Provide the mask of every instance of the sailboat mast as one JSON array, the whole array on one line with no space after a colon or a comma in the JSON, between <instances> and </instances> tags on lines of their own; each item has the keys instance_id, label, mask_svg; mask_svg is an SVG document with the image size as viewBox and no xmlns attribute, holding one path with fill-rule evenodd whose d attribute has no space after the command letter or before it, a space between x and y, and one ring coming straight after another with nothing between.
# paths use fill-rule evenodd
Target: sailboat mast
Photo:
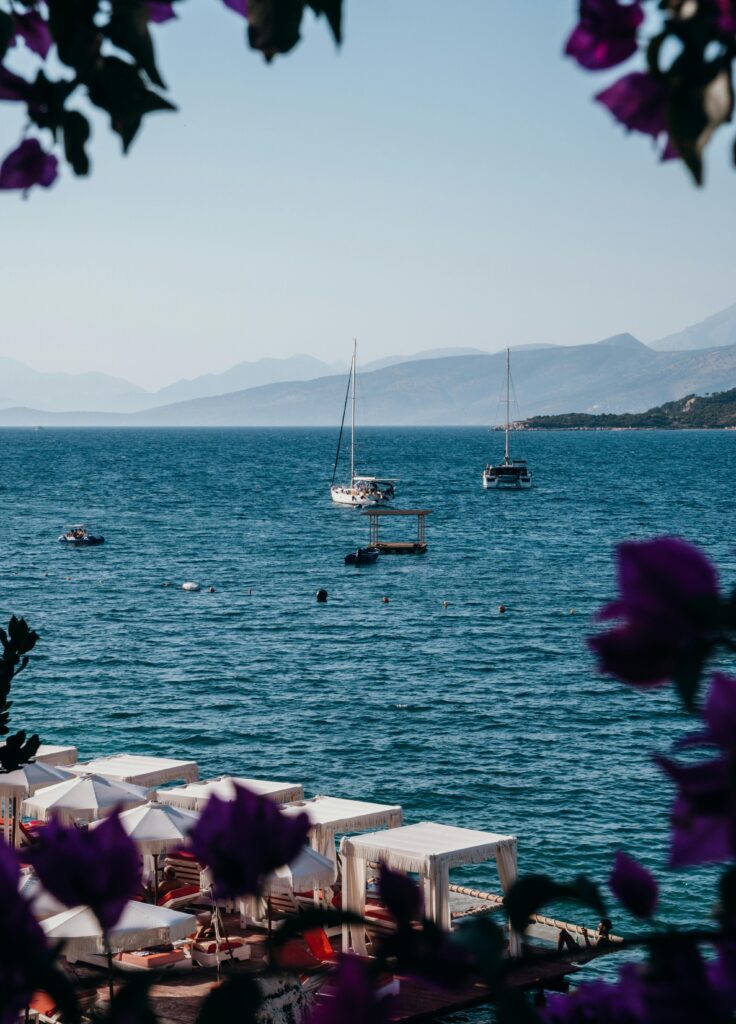
<instances>
[{"instance_id":1,"label":"sailboat mast","mask_svg":"<svg viewBox=\"0 0 736 1024\"><path fill-rule=\"evenodd\" d=\"M510 416L510 349L507 347L507 364L506 387L506 415L505 438L505 462L509 463L509 438Z\"/></svg>"},{"instance_id":2,"label":"sailboat mast","mask_svg":"<svg viewBox=\"0 0 736 1024\"><path fill-rule=\"evenodd\" d=\"M352 398L351 421L351 487L354 487L355 473L355 420L356 398L355 388L356 372L357 340L354 338L354 348L352 366Z\"/></svg>"}]
</instances>

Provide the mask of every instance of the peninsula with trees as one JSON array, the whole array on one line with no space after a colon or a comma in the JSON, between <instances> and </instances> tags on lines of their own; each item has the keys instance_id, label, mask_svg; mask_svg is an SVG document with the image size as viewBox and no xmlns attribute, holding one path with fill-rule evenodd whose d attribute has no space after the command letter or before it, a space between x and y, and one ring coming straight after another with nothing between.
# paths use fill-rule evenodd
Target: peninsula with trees
<instances>
[{"instance_id":1,"label":"peninsula with trees","mask_svg":"<svg viewBox=\"0 0 736 1024\"><path fill-rule=\"evenodd\" d=\"M519 423L519 427L532 430L563 429L736 429L736 387L731 389L707 395L691 394L681 399L660 405L643 412L618 414L614 413L593 414L589 413L572 413L534 416Z\"/></svg>"}]
</instances>

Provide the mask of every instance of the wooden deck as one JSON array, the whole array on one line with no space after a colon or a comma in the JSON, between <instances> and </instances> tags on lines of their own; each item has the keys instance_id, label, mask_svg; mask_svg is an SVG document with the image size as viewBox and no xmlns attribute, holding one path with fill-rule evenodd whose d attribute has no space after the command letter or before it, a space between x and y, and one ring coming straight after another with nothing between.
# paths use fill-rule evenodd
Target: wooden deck
<instances>
[{"instance_id":1,"label":"wooden deck","mask_svg":"<svg viewBox=\"0 0 736 1024\"><path fill-rule=\"evenodd\" d=\"M382 554L423 554L427 551L425 519L427 515L431 515L431 510L425 509L390 509L382 508L368 508L362 513L369 518L369 546L378 548ZM417 523L416 541L383 541L379 539L379 522L386 517L390 518L399 517L416 517Z\"/></svg>"},{"instance_id":2,"label":"wooden deck","mask_svg":"<svg viewBox=\"0 0 736 1024\"><path fill-rule=\"evenodd\" d=\"M376 544L382 554L424 554L427 550L427 546L426 542L405 542L401 541L389 542L380 541Z\"/></svg>"}]
</instances>

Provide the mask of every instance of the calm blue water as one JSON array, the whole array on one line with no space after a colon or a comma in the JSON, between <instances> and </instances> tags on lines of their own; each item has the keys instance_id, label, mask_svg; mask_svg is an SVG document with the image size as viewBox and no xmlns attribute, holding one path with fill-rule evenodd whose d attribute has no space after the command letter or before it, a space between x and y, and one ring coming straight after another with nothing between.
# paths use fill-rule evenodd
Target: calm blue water
<instances>
[{"instance_id":1,"label":"calm blue water","mask_svg":"<svg viewBox=\"0 0 736 1024\"><path fill-rule=\"evenodd\" d=\"M518 436L514 453L530 459L536 484L528 494L482 492L481 467L502 451L502 436L479 430L373 430L362 434L360 468L400 476L400 505L430 507L427 557L383 558L374 568L346 569L342 556L367 538L367 522L358 512L330 505L327 492L336 432L318 430L0 431L0 500L2 504L0 618L23 614L42 636L32 665L15 688L13 725L39 731L46 741L77 743L83 758L121 751L195 757L204 776L223 772L304 782L306 791L401 802L409 821L429 819L518 834L521 869L605 876L614 850L620 846L657 869L665 861L667 794L646 752L667 746L683 729L684 718L666 690L641 696L596 675L584 644L594 611L612 594L612 547L618 538L675 532L700 543L734 583L733 496L736 491L736 433L555 433ZM697 871L670 877L663 910L672 921L702 915L711 880ZM66 550L55 540L65 525L78 520L97 526L108 540L99 550ZM178 587L185 579L216 587L217 593L184 593ZM470 877L492 884L494 871L472 870ZM319 587L329 590L328 605L314 602Z\"/></svg>"}]
</instances>

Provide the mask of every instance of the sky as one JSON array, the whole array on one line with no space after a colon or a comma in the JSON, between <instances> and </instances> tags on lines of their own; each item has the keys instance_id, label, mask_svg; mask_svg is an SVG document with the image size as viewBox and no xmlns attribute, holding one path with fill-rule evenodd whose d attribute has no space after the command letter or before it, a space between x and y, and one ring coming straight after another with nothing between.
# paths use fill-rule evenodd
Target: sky
<instances>
[{"instance_id":1,"label":"sky","mask_svg":"<svg viewBox=\"0 0 736 1024\"><path fill-rule=\"evenodd\" d=\"M647 138L626 135L591 97L622 72L584 73L560 54L576 13L572 0L346 0L344 45L336 50L325 22L307 15L301 45L269 65L246 45L243 20L215 0L185 0L178 21L154 28L160 66L180 113L150 115L126 158L102 117L94 119L93 176L76 180L69 171L48 193L0 194L0 241L3 268L0 352L42 370L103 371L151 388L262 357L309 353L330 362L347 362L354 336L363 362L394 354L458 345L492 350L520 344L581 344L627 330L646 342L680 329L736 302L731 221L736 172L730 169L727 137L709 147L707 188L697 191L679 165L660 165ZM0 149L7 152L21 132L20 114L10 103L0 109Z\"/></svg>"}]
</instances>

